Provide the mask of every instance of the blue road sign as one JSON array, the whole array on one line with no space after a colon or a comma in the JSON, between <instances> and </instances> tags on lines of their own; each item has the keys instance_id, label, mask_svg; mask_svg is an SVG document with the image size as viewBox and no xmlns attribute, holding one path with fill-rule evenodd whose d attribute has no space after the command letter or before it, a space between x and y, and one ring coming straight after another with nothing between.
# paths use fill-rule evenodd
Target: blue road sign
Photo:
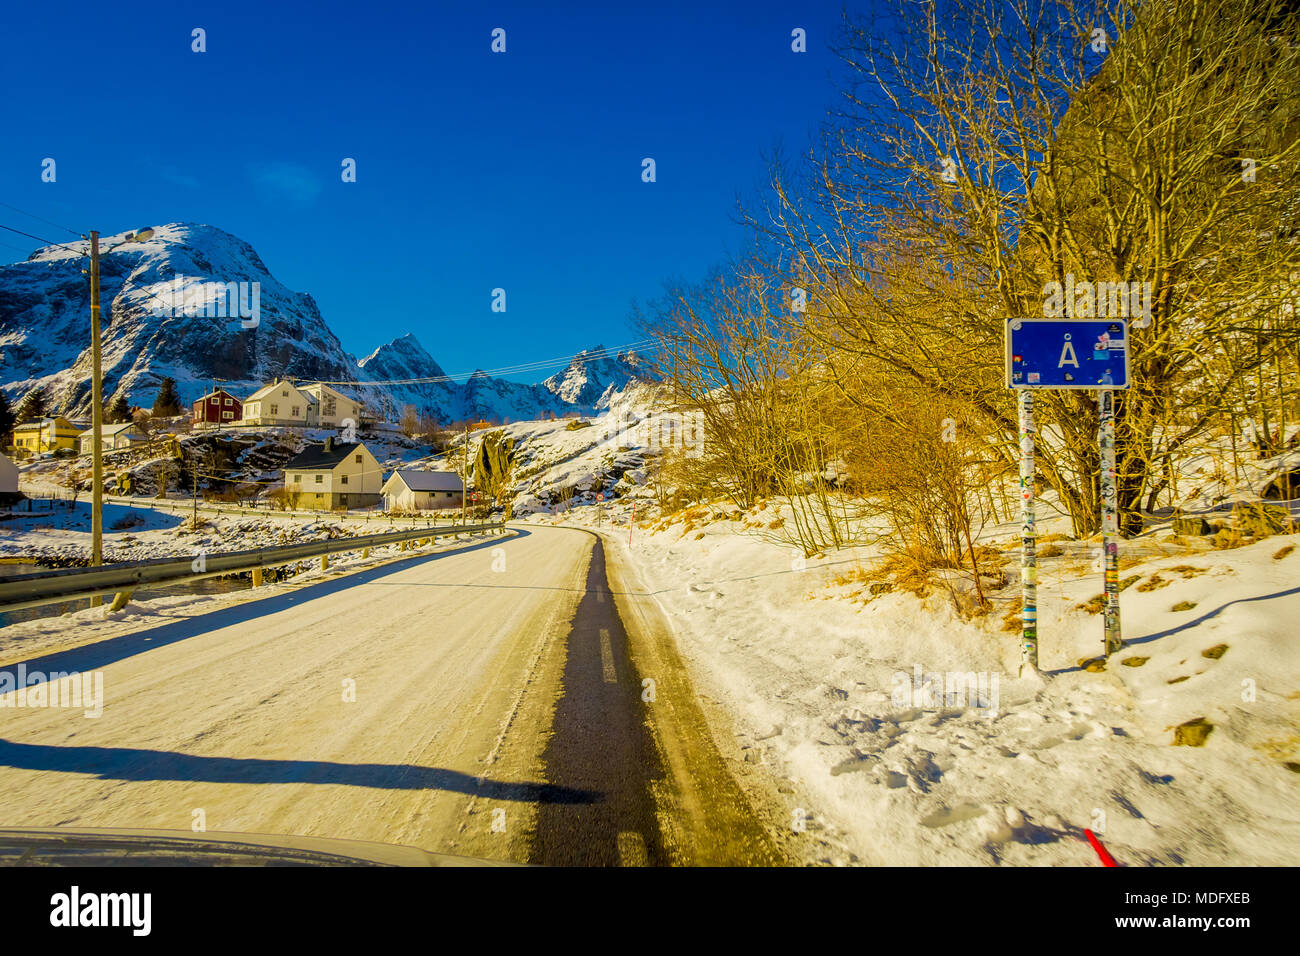
<instances>
[{"instance_id":1,"label":"blue road sign","mask_svg":"<svg viewBox=\"0 0 1300 956\"><path fill-rule=\"evenodd\" d=\"M1129 356L1126 321L1122 319L1008 319L1005 334L1006 385L1012 388L1079 389L1126 389L1129 385Z\"/></svg>"}]
</instances>

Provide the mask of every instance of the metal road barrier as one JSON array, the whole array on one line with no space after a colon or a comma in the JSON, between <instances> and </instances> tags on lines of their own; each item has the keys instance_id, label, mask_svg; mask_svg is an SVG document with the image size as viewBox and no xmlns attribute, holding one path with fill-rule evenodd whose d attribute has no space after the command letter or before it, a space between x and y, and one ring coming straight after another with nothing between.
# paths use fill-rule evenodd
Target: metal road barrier
<instances>
[{"instance_id":1,"label":"metal road barrier","mask_svg":"<svg viewBox=\"0 0 1300 956\"><path fill-rule=\"evenodd\" d=\"M170 584L253 570L255 584L260 583L260 570L321 556L324 566L330 554L362 550L410 541L486 531L505 533L504 521L469 525L449 525L233 552L199 553L195 557L167 558L119 563L97 567L55 570L30 574L0 576L0 612L68 600L113 594L119 596L113 607L123 606L133 590L143 586Z\"/></svg>"}]
</instances>

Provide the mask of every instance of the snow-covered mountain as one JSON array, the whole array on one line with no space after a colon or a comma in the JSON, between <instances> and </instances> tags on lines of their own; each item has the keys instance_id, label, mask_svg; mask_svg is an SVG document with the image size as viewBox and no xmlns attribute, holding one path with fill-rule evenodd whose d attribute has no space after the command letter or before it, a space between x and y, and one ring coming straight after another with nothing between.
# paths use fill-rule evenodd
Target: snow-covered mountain
<instances>
[{"instance_id":1,"label":"snow-covered mountain","mask_svg":"<svg viewBox=\"0 0 1300 956\"><path fill-rule=\"evenodd\" d=\"M356 383L353 390L376 410L394 414L408 403L446 423L472 418L515 419L593 412L607 391L620 389L638 375L635 356L608 357L600 346L578 355L567 369L539 384L525 384L476 373L463 382L452 381L412 334L404 334L357 361L330 330L311 295L291 291L275 279L250 244L213 226L174 223L157 227L144 242L126 242L126 233L101 238L101 297L104 326L102 357L105 396L123 393L135 404L150 405L163 376L175 378L183 401L194 400L217 379L234 394L247 394L276 377ZM88 339L89 287L86 275L88 242L80 240L36 250L26 261L0 267L0 384L15 401L36 385L45 385L52 409L82 415L89 408L91 359ZM230 284L242 284L243 300L232 294ZM414 379L424 380L391 386L376 383ZM256 323L246 316L256 304Z\"/></svg>"},{"instance_id":2,"label":"snow-covered mountain","mask_svg":"<svg viewBox=\"0 0 1300 956\"><path fill-rule=\"evenodd\" d=\"M548 378L541 383L544 388L569 404L603 407L607 404L610 392L623 389L632 379L640 377L638 359L635 353L622 353L612 356L599 344L593 349L582 352L575 356L565 370Z\"/></svg>"},{"instance_id":3,"label":"snow-covered mountain","mask_svg":"<svg viewBox=\"0 0 1300 956\"><path fill-rule=\"evenodd\" d=\"M270 273L253 248L233 235L212 227L177 223L155 228L151 239L127 243L125 233L101 238L102 365L106 396L125 391L135 403L150 403L161 377L175 377L183 399L197 398L214 379L227 380L232 391L250 390L278 375L335 380L355 379L355 363L323 320L311 296L284 288ZM40 384L45 385L53 409L82 412L89 404L91 355L88 341L89 285L86 277L88 242L79 240L37 250L24 262L0 267L0 381L13 398ZM256 300L259 322L253 329L237 314L229 318L196 317L216 296L215 283L250 283L249 306ZM259 283L257 300L250 296L253 282Z\"/></svg>"}]
</instances>

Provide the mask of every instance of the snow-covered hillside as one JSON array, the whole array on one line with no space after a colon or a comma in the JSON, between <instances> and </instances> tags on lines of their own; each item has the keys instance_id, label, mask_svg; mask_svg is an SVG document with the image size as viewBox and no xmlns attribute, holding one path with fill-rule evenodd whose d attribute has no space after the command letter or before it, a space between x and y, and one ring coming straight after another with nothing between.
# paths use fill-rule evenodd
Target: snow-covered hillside
<instances>
[{"instance_id":1,"label":"snow-covered hillside","mask_svg":"<svg viewBox=\"0 0 1300 956\"><path fill-rule=\"evenodd\" d=\"M470 433L468 458L476 458L480 444L489 437L513 442L513 465L505 496L515 516L559 512L595 503L599 494L610 502L652 497L655 493L651 475L655 459L681 437L676 414L666 409L655 385L634 382L620 391L607 385L600 400L601 410L588 418L524 421ZM444 453L418 460L413 466L438 470L458 468L465 455L464 442L457 437Z\"/></svg>"}]
</instances>

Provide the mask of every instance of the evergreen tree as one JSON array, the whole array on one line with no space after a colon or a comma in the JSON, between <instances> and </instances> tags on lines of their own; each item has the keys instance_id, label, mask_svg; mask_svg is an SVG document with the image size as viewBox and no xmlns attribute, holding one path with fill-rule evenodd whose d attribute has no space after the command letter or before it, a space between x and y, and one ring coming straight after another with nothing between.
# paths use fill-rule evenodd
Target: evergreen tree
<instances>
[{"instance_id":1,"label":"evergreen tree","mask_svg":"<svg viewBox=\"0 0 1300 956\"><path fill-rule=\"evenodd\" d=\"M174 378L165 377L160 384L159 390L152 408L153 417L171 417L181 414L181 405Z\"/></svg>"},{"instance_id":2,"label":"evergreen tree","mask_svg":"<svg viewBox=\"0 0 1300 956\"><path fill-rule=\"evenodd\" d=\"M125 393L119 393L107 408L104 417L104 421L109 424L125 423L131 420L130 410Z\"/></svg>"},{"instance_id":3,"label":"evergreen tree","mask_svg":"<svg viewBox=\"0 0 1300 956\"><path fill-rule=\"evenodd\" d=\"M26 394L19 404L15 414L17 422L21 423L42 418L46 415L47 401L44 386L38 386Z\"/></svg>"},{"instance_id":4,"label":"evergreen tree","mask_svg":"<svg viewBox=\"0 0 1300 956\"><path fill-rule=\"evenodd\" d=\"M0 448L8 447L12 440L11 431L18 420L6 392L0 389Z\"/></svg>"}]
</instances>

